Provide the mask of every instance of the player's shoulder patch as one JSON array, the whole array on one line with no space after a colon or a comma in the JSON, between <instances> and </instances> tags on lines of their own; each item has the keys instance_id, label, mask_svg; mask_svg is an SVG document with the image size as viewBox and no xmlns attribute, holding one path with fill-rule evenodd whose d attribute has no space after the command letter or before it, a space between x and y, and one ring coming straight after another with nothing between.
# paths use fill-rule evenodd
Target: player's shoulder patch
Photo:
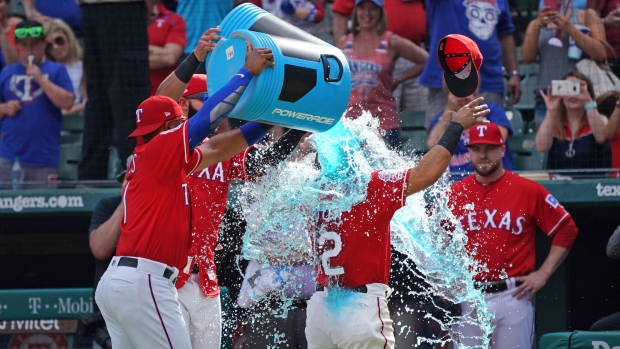
<instances>
[{"instance_id":1,"label":"player's shoulder patch","mask_svg":"<svg viewBox=\"0 0 620 349\"><path fill-rule=\"evenodd\" d=\"M384 181L396 182L402 179L404 175L404 171L402 170L382 170L378 172L378 178Z\"/></svg>"},{"instance_id":2,"label":"player's shoulder patch","mask_svg":"<svg viewBox=\"0 0 620 349\"><path fill-rule=\"evenodd\" d=\"M556 208L559 206L559 201L552 195L550 194L549 193L545 199L545 203L546 202L555 209Z\"/></svg>"}]
</instances>

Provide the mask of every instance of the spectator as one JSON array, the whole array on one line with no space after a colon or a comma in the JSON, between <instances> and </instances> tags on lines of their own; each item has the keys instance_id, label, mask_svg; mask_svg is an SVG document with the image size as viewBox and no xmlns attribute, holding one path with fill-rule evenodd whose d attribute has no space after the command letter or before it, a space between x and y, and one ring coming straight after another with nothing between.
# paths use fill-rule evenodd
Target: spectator
<instances>
[{"instance_id":1,"label":"spectator","mask_svg":"<svg viewBox=\"0 0 620 349\"><path fill-rule=\"evenodd\" d=\"M224 18L233 8L236 0L179 0L176 12L185 19L187 27L187 44L185 48L184 57L190 54L199 41L204 31L208 28L214 28L218 26ZM195 73L205 74L206 70L203 62Z\"/></svg>"},{"instance_id":2,"label":"spectator","mask_svg":"<svg viewBox=\"0 0 620 349\"><path fill-rule=\"evenodd\" d=\"M69 25L77 37L82 37L82 23L79 4L74 0L21 0L24 7L24 11L27 18L36 20L44 24L48 21L56 18L62 20Z\"/></svg>"},{"instance_id":3,"label":"spectator","mask_svg":"<svg viewBox=\"0 0 620 349\"><path fill-rule=\"evenodd\" d=\"M605 136L607 140L611 142L612 166L616 171L612 171L611 176L613 178L620 178L620 112L619 103L616 103L616 107L612 113L605 128Z\"/></svg>"},{"instance_id":4,"label":"spectator","mask_svg":"<svg viewBox=\"0 0 620 349\"><path fill-rule=\"evenodd\" d=\"M158 87L165 78L178 66L178 62L183 53L187 41L186 36L186 28L184 18L171 11L167 10L161 1L156 1L153 7L153 17L149 19L151 21L148 27L149 53L149 60L151 91L151 95L155 95Z\"/></svg>"},{"instance_id":5,"label":"spectator","mask_svg":"<svg viewBox=\"0 0 620 349\"><path fill-rule=\"evenodd\" d=\"M452 93L448 92L448 103L443 112L436 115L430 125L430 133L426 143L429 149L434 146L449 123L452 113L473 100L475 95L463 98L456 97ZM510 123L502 106L495 103L486 103L491 112L485 118L499 127L506 150L502 161L505 169L514 170L515 166L512 154L508 146L507 139L513 132ZM471 162L470 154L466 145L471 131L471 129L463 132L460 142L452 157L449 167L449 171L456 174L451 178L456 179L462 178L464 172L473 172L474 168Z\"/></svg>"},{"instance_id":6,"label":"spectator","mask_svg":"<svg viewBox=\"0 0 620 349\"><path fill-rule=\"evenodd\" d=\"M502 69L502 64L509 75L507 96L511 98L506 104L511 105L517 102L521 96L520 75L517 64L515 43L512 34L514 30L508 0L426 0L427 21L429 25L430 52L436 52L439 41L448 34L460 34L468 37L476 42L484 58L479 74L482 82L480 86L480 95L484 97L486 103L504 104L504 81ZM429 130L432 119L447 105L447 97L442 90L442 71L437 60L431 59L425 67L419 79L420 84L429 88L429 98L425 126Z\"/></svg>"},{"instance_id":7,"label":"spectator","mask_svg":"<svg viewBox=\"0 0 620 349\"><path fill-rule=\"evenodd\" d=\"M83 69L82 50L72 30L66 23L59 19L52 19L44 24L46 35L46 55L50 60L64 65L70 77L75 97L71 108L67 110L62 110L64 115L79 113L84 111L86 98L85 93Z\"/></svg>"},{"instance_id":8,"label":"spectator","mask_svg":"<svg viewBox=\"0 0 620 349\"><path fill-rule=\"evenodd\" d=\"M18 58L16 52L17 48L14 42L14 27L16 23L14 24L9 21L10 0L4 0L0 2L0 70L6 66L17 62Z\"/></svg>"},{"instance_id":9,"label":"spectator","mask_svg":"<svg viewBox=\"0 0 620 349\"><path fill-rule=\"evenodd\" d=\"M323 0L252 0L251 2L255 5L288 22L311 34L313 34L317 23L319 23L323 20L324 14Z\"/></svg>"},{"instance_id":10,"label":"spectator","mask_svg":"<svg viewBox=\"0 0 620 349\"><path fill-rule=\"evenodd\" d=\"M125 140L135 127L134 115L136 107L149 96L150 89L148 63L147 12L144 4L150 4L153 0L125 0L121 1L101 0L80 0L84 27L84 71L86 75L86 90L88 98L85 109L83 142L81 158L78 168L78 179L83 180L104 180L108 178L108 164L111 146L115 146L120 159L126 159L132 152L135 145L135 140Z\"/></svg>"},{"instance_id":11,"label":"spectator","mask_svg":"<svg viewBox=\"0 0 620 349\"><path fill-rule=\"evenodd\" d=\"M345 117L354 119L360 116L365 109L379 120L383 138L389 148L395 149L399 146L400 128L396 105L391 91L401 82L418 75L428 58L428 53L410 41L386 30L387 22L387 17L383 7L383 0L357 0L353 13L353 32L337 40L337 46L347 54L351 71L352 89ZM401 76L393 78L394 63L399 56L416 63L415 67Z\"/></svg>"},{"instance_id":12,"label":"spectator","mask_svg":"<svg viewBox=\"0 0 620 349\"><path fill-rule=\"evenodd\" d=\"M620 331L620 312L618 312L603 318L597 321L591 326L590 331ZM608 257L617 259L620 258L620 226L618 226L610 238L607 245L606 249L606 253Z\"/></svg>"},{"instance_id":13,"label":"spectator","mask_svg":"<svg viewBox=\"0 0 620 349\"><path fill-rule=\"evenodd\" d=\"M594 10L596 10L602 19L603 24L605 28L605 36L607 41L613 49L613 52L607 52L607 59L613 62L612 69L615 75L620 77L620 61L616 58L620 56L620 0L599 0L594 2L595 3Z\"/></svg>"},{"instance_id":14,"label":"spectator","mask_svg":"<svg viewBox=\"0 0 620 349\"><path fill-rule=\"evenodd\" d=\"M267 66L273 67L273 55L269 49L255 49L248 52L244 66L224 87L216 92L194 117L186 122L181 109L175 101L166 96L153 96L141 103L136 111L137 129L129 136L139 138L127 176L127 183L123 189L124 212L116 255L101 279L95 297L110 331L113 348L134 347L191 347L190 335L182 316L175 286L178 271L188 263L187 255L190 244L191 208L186 179L188 175L232 156L259 140L266 134L263 125L251 122L238 129L216 136L201 144L204 139L212 133L234 107L253 76L258 75ZM195 57L182 63L175 73L180 75L179 81L189 81ZM121 292L115 292L118 278L129 281ZM166 331L152 331L163 326Z\"/></svg>"},{"instance_id":15,"label":"spectator","mask_svg":"<svg viewBox=\"0 0 620 349\"><path fill-rule=\"evenodd\" d=\"M539 91L545 91L552 80L562 79L565 74L575 70L578 59L571 59L568 54L569 42L569 37L573 39L578 46L583 49L586 55L597 61L603 61L605 57L605 45L601 42L605 40L605 31L600 18L594 10L578 11L570 8L566 14L553 11L548 6L541 9L537 18L530 22L527 28L522 47L523 63L528 64L534 62L537 56L540 61L537 84L535 91L535 122L538 127L546 116L546 105ZM561 32L562 47L549 44L549 40L555 38ZM580 15L581 11L583 19L581 23L589 29L589 34L585 34L575 25L580 25Z\"/></svg>"},{"instance_id":16,"label":"spectator","mask_svg":"<svg viewBox=\"0 0 620 349\"><path fill-rule=\"evenodd\" d=\"M597 106L592 97L594 95L591 81L584 75L576 70L565 75L563 79L580 83L580 94L576 96L553 96L549 85L546 92L539 91L546 105L546 115L536 135L535 142L536 150L540 152L548 152L547 168L552 170L575 169L592 169L610 167L606 164L605 149L604 145L606 140L605 131L608 119L597 111ZM579 176L575 171L572 175Z\"/></svg>"},{"instance_id":17,"label":"spectator","mask_svg":"<svg viewBox=\"0 0 620 349\"><path fill-rule=\"evenodd\" d=\"M44 29L39 22L28 20L16 25L15 34L18 50L19 62L6 67L0 74L0 135L0 182L7 182L11 180L11 169L15 158L19 158L24 174L24 181L30 183L24 188L43 188L56 183L60 154L60 134L62 123L61 109L68 109L72 106L74 97L71 82L66 70L61 64L44 60L45 40Z\"/></svg>"},{"instance_id":18,"label":"spectator","mask_svg":"<svg viewBox=\"0 0 620 349\"><path fill-rule=\"evenodd\" d=\"M426 12L423 0L412 0L408 1L396 0L385 0L385 11L388 18L387 29L421 47L426 36ZM399 112L410 110L425 110L428 102L428 89L418 84L418 76L401 82L393 91ZM333 6L333 30L335 41L347 34L347 23L354 7L354 0L335 0ZM413 68L414 63L406 59L400 57L396 60L393 74L398 77Z\"/></svg>"},{"instance_id":19,"label":"spectator","mask_svg":"<svg viewBox=\"0 0 620 349\"><path fill-rule=\"evenodd\" d=\"M474 279L483 294L490 312L495 314L491 324L493 330L490 348L532 348L534 333L534 310L531 302L536 292L544 286L549 278L567 256L578 231L570 215L542 185L519 176L503 168L502 158L506 150L499 126L490 124L473 126L468 143L471 160L475 173L452 185L449 192L450 206L460 225L467 235L467 249L478 264L487 268L477 270ZM457 342L468 347L481 347L483 331L478 327L466 322L468 317L476 315L469 303L462 303L463 323L453 326L453 333ZM553 238L551 250L540 268L535 271L535 235L538 228Z\"/></svg>"}]
</instances>

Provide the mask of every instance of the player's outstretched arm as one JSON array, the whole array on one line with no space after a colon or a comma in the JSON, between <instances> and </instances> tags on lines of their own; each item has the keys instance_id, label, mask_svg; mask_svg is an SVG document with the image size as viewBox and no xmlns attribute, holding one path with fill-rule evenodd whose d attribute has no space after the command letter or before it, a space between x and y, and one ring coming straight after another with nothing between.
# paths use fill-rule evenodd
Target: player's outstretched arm
<instances>
[{"instance_id":1,"label":"player's outstretched arm","mask_svg":"<svg viewBox=\"0 0 620 349\"><path fill-rule=\"evenodd\" d=\"M219 41L222 37L217 34L221 31L219 28L211 28L203 33L198 43L193 52L189 54L176 70L169 75L160 85L157 90L156 94L167 96L178 102L193 74L195 73L201 62L205 60L208 52L213 50L218 39Z\"/></svg>"},{"instance_id":2,"label":"player's outstretched arm","mask_svg":"<svg viewBox=\"0 0 620 349\"><path fill-rule=\"evenodd\" d=\"M488 123L483 117L490 112L486 104L478 105L483 101L483 97L479 97L461 108L457 112L453 112L451 121L446 130L441 138L420 161L417 166L411 169L409 179L407 191L407 196L427 188L438 180L445 171L462 134L463 130L468 129L476 124Z\"/></svg>"},{"instance_id":3,"label":"player's outstretched arm","mask_svg":"<svg viewBox=\"0 0 620 349\"><path fill-rule=\"evenodd\" d=\"M253 76L260 74L267 66L274 67L273 54L270 49L261 48L251 50L247 54L244 66L231 79L227 84L216 92L207 100L196 114L188 121L188 132L190 149L194 148L213 132L229 114L236 105L251 80ZM250 135L246 131L245 135L250 137L247 144L253 144L258 140L264 136L264 133L258 139L254 140L257 133ZM249 131L251 127L245 127ZM253 125L250 123L243 126Z\"/></svg>"}]
</instances>

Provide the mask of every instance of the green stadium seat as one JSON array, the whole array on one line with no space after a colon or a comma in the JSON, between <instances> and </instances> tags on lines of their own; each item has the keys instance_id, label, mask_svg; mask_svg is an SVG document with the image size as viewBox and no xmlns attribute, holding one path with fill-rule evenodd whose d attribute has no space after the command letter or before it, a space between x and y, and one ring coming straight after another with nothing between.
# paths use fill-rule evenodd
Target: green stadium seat
<instances>
[{"instance_id":1,"label":"green stadium seat","mask_svg":"<svg viewBox=\"0 0 620 349\"><path fill-rule=\"evenodd\" d=\"M403 130L401 136L401 150L403 154L410 155L423 154L427 152L428 148L426 143L428 134L424 129L420 130L409 130L407 131Z\"/></svg>"},{"instance_id":2,"label":"green stadium seat","mask_svg":"<svg viewBox=\"0 0 620 349\"><path fill-rule=\"evenodd\" d=\"M512 107L506 107L505 109L506 115L511 125L512 131L513 129L513 134L524 134L526 129L526 123L523 119L521 112L517 109Z\"/></svg>"},{"instance_id":3,"label":"green stadium seat","mask_svg":"<svg viewBox=\"0 0 620 349\"><path fill-rule=\"evenodd\" d=\"M75 142L62 144L61 145L60 164L58 174L59 180L77 180L77 167L81 156L81 152L82 142Z\"/></svg>"},{"instance_id":4,"label":"green stadium seat","mask_svg":"<svg viewBox=\"0 0 620 349\"><path fill-rule=\"evenodd\" d=\"M535 103L535 97L534 92L537 85L537 78L539 67L539 63L533 63L529 64L520 64L519 69L522 75L521 82L521 96L519 102L512 107L522 110L525 109L529 109L533 110Z\"/></svg>"},{"instance_id":5,"label":"green stadium seat","mask_svg":"<svg viewBox=\"0 0 620 349\"><path fill-rule=\"evenodd\" d=\"M405 130L409 130L413 129L417 130L421 130L425 129L424 127L426 111L422 110L411 110L399 114L401 129Z\"/></svg>"},{"instance_id":6,"label":"green stadium seat","mask_svg":"<svg viewBox=\"0 0 620 349\"><path fill-rule=\"evenodd\" d=\"M84 129L84 113L80 113L76 114L72 114L63 116L62 130L74 133L82 133Z\"/></svg>"}]
</instances>

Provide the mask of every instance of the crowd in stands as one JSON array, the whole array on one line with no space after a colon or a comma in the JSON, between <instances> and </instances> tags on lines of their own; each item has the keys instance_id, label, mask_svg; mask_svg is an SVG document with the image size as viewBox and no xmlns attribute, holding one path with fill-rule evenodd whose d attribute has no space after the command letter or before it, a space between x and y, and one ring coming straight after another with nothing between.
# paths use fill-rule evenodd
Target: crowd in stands
<instances>
[{"instance_id":1,"label":"crowd in stands","mask_svg":"<svg viewBox=\"0 0 620 349\"><path fill-rule=\"evenodd\" d=\"M126 139L133 126L133 110L146 96L155 94L160 83L191 51L206 28L216 27L235 6L248 1L342 49L348 57L352 75L352 91L345 117L357 118L365 109L380 119L379 130L390 149L404 150L408 141L432 146L443 129L447 113L465 102L448 94L442 83L441 70L435 56L438 40L448 34L467 31L480 46L484 59L480 72L481 81L477 95L483 96L494 112L488 117L500 125L509 148L503 165L512 170L547 170L561 175L553 178L618 175L610 169L620 162L612 144L617 144L617 123L609 121L614 112L613 104L620 94L619 86L610 100L601 101L591 88L571 96L559 96L550 88L553 80L575 81L581 87L592 86L591 77L580 74L577 63L583 58L610 64L610 73L619 74L620 12L615 1L541 1L524 34L516 36L509 2L468 0L459 4L449 1L381 1L358 7L353 0L324 1L320 0L126 1L115 4L105 1L84 1L81 5L72 1L2 0L0 7L0 62L5 73L0 110L1 130L0 151L3 167L0 177L3 188L10 188L10 170L17 157L25 170L25 187L56 187L58 167L69 166L61 160L62 116L47 126L37 125L35 132L29 132L30 109L26 104L50 97L29 74L18 80L19 73L7 74L11 65L28 65L26 48L19 45L20 41L39 40L44 48L39 65L49 61L63 65L72 83L66 90L73 94L73 105L60 109L62 115L80 115L84 121L80 159L75 178L59 178L100 181L114 178L111 168L130 154L135 144ZM39 37L15 38L16 24L26 19L40 23L44 31ZM413 122L424 125L427 134L410 135L400 127L404 116L420 118L423 112L426 118ZM464 146L455 154L450 172L472 172ZM45 139L50 158L44 162L31 158L35 139ZM42 181L29 175L31 166L36 173L42 165L50 179ZM373 16L380 16L377 27L368 27L364 24ZM271 132L275 139L284 131L277 126ZM522 167L524 156L538 159ZM536 66L534 74L522 72L522 68L531 69ZM533 99L533 105L518 102ZM523 37L518 48L515 37ZM206 72L203 63L198 73ZM464 131L463 142L469 137Z\"/></svg>"}]
</instances>

